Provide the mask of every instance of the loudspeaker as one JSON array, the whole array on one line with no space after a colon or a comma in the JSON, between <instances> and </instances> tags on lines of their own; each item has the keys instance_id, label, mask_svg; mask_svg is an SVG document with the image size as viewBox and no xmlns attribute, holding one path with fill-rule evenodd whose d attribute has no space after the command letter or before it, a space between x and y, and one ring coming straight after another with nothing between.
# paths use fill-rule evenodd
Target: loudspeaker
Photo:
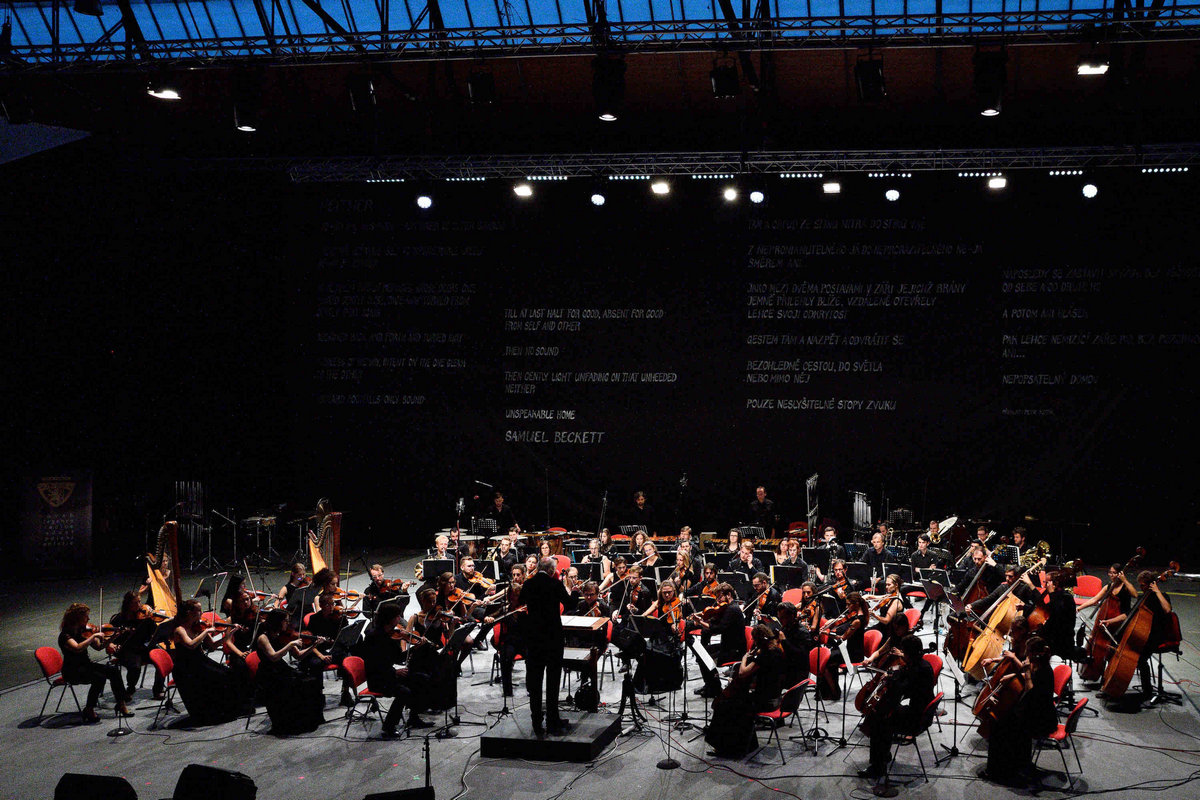
<instances>
[{"instance_id":1,"label":"loudspeaker","mask_svg":"<svg viewBox=\"0 0 1200 800\"><path fill-rule=\"evenodd\" d=\"M85 798L92 800L137 800L137 793L129 782L120 777L69 773L65 773L56 786L53 800L81 800Z\"/></svg>"},{"instance_id":2,"label":"loudspeaker","mask_svg":"<svg viewBox=\"0 0 1200 800\"><path fill-rule=\"evenodd\" d=\"M257 790L254 781L245 774L197 764L189 764L181 773L174 791L173 800L256 800Z\"/></svg>"},{"instance_id":3,"label":"loudspeaker","mask_svg":"<svg viewBox=\"0 0 1200 800\"><path fill-rule=\"evenodd\" d=\"M362 800L435 800L434 787L422 787L420 788L402 790L380 793L376 793L365 796Z\"/></svg>"}]
</instances>

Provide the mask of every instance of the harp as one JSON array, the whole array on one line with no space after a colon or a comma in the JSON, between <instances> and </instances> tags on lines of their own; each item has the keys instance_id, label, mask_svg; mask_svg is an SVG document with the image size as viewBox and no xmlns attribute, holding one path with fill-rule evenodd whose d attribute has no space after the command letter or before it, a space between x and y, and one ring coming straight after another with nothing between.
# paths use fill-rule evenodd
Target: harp
<instances>
[{"instance_id":1,"label":"harp","mask_svg":"<svg viewBox=\"0 0 1200 800\"><path fill-rule=\"evenodd\" d=\"M163 524L158 533L155 554L146 554L146 565L154 609L175 617L182 600L178 569L178 522L168 521Z\"/></svg>"},{"instance_id":2,"label":"harp","mask_svg":"<svg viewBox=\"0 0 1200 800\"><path fill-rule=\"evenodd\" d=\"M339 572L340 565L340 532L342 512L329 512L321 515L317 531L308 533L308 547L313 574L328 566L335 573Z\"/></svg>"}]
</instances>

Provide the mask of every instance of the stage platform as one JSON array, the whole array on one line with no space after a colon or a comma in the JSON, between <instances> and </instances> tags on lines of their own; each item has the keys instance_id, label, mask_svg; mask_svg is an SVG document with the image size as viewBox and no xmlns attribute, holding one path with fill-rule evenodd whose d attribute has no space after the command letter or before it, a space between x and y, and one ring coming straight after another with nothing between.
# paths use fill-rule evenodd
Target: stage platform
<instances>
[{"instance_id":1,"label":"stage platform","mask_svg":"<svg viewBox=\"0 0 1200 800\"><path fill-rule=\"evenodd\" d=\"M336 681L326 680L326 724L313 734L289 738L271 736L266 713L220 726L193 729L183 713L170 715L156 731L149 728L157 705L150 697L149 679L134 699L133 734L113 739L105 735L116 727L110 696L101 702L102 723L81 725L68 692L61 713L53 713L55 692L44 719L37 716L47 689L33 665L33 648L54 643L61 611L74 599L96 606L98 581L4 584L5 616L0 651L5 688L0 694L0 723L4 744L0 757L4 797L48 799L63 772L124 776L143 800L169 798L184 766L195 763L243 772L255 780L261 800L326 800L331 797L359 800L368 794L422 787L425 774L422 736L386 742L379 738L378 722L355 723L347 734ZM483 739L529 728L528 702L522 687L523 669L518 663L515 716L498 721L491 713L502 708L499 684L487 684L493 652L475 652L459 682L460 720L483 724L455 726L455 738L439 739L429 730L433 782L437 798L560 798L564 800L659 797L705 800L783 795L806 798L869 797L868 784L854 775L867 761L866 743L853 730L857 718L852 709L846 721L850 746L820 741L815 755L787 737L800 733L799 727L783 731L784 765L774 744L745 760L713 758L695 730L679 730L665 722L666 709L646 705L647 724L640 733L616 716L621 682L605 675L601 711L591 719L616 735L599 753L580 763L555 762L550 737L516 757L490 757ZM1200 717L1194 703L1200 673L1197 584L1174 582L1168 586L1184 629L1183 658L1166 661L1168 688L1184 692L1184 703L1140 711L1134 704L1110 708L1077 684L1077 696L1088 697L1101 715L1082 717L1076 737L1084 773L1074 786L1077 792L1103 792L1115 797L1149 797L1154 789L1171 797L1193 796L1197 790L1183 785L1200 775ZM947 694L946 713L931 732L939 754L956 742L962 754L935 766L925 738L920 743L929 781L924 781L912 747L901 750L895 770L909 785L899 787L900 797L987 800L1031 796L1029 791L999 787L978 777L987 747L970 729L970 705L960 703L956 728L953 675L943 670L939 689ZM1066 795L1060 754L1047 751L1042 756L1044 798ZM700 685L694 663L688 663L687 714L702 725L706 707L691 692ZM115 599L137 576L104 576L106 604ZM840 704L829 704L820 724L836 739L841 730ZM389 564L388 577L412 576L413 557ZM682 768L665 772L655 766L669 751ZM803 705L797 725L811 727L814 714ZM195 588L199 576L184 579L185 594ZM684 692L678 692L675 713L683 712ZM363 588L364 579L355 576L348 588ZM442 714L425 716L441 726ZM1067 761L1075 772L1074 754L1066 753Z\"/></svg>"}]
</instances>

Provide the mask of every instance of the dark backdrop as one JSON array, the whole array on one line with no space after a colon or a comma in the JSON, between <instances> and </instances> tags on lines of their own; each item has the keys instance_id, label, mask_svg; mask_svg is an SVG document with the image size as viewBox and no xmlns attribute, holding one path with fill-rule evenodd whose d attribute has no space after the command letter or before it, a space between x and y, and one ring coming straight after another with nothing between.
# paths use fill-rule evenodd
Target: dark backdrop
<instances>
[{"instance_id":1,"label":"dark backdrop","mask_svg":"<svg viewBox=\"0 0 1200 800\"><path fill-rule=\"evenodd\" d=\"M936 175L897 180L850 177L837 198L822 195L819 179L769 180L763 206L721 201L722 181L674 179L668 198L651 197L644 182L607 182L605 206L592 207L584 182L536 183L532 201L516 200L508 183L435 184L433 210L416 209L414 184L294 185L273 174L193 172L162 164L137 165L86 144L5 167L6 252L16 339L9 362L14 436L6 469L12 499L21 475L69 467L95 470L96 553L117 563L136 557L142 539L170 506L172 480L203 480L212 505L243 517L287 503L299 509L328 494L344 512L347 546L425 543L433 530L453 524L457 498L487 500L488 483L505 491L524 527L596 528L607 491L607 522L625 519L635 489L646 490L665 532L682 523L717 531L745 518L755 485L766 484L788 520L804 518L804 479L818 473L822 514L849 528L851 492L865 492L874 508L910 508L918 520L954 514L1006 532L1028 516L1035 536L1093 562L1127 557L1135 539L1146 539L1156 560L1190 555L1197 519L1193 358L1197 334L1194 182L1190 177L1101 172L1099 198L1084 202L1081 178L1018 174L998 196L978 180ZM903 191L898 204L882 198L890 185Z\"/></svg>"}]
</instances>

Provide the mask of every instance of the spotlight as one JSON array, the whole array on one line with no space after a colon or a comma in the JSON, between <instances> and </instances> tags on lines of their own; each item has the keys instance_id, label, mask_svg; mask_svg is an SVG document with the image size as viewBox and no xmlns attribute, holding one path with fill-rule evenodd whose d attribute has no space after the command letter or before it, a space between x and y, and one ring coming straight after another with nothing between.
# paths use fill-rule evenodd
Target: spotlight
<instances>
[{"instance_id":1,"label":"spotlight","mask_svg":"<svg viewBox=\"0 0 1200 800\"><path fill-rule=\"evenodd\" d=\"M725 201L730 202L736 201L738 197L738 192L736 188L732 187L726 187L723 191L722 195Z\"/></svg>"},{"instance_id":2,"label":"spotlight","mask_svg":"<svg viewBox=\"0 0 1200 800\"><path fill-rule=\"evenodd\" d=\"M1109 65L1108 59L1094 52L1080 58L1077 64L1077 75L1084 76L1103 75L1108 71Z\"/></svg>"},{"instance_id":3,"label":"spotlight","mask_svg":"<svg viewBox=\"0 0 1200 800\"><path fill-rule=\"evenodd\" d=\"M885 192L885 197L887 201L892 202L897 202L900 198L900 194L899 190L893 188L889 189Z\"/></svg>"},{"instance_id":4,"label":"spotlight","mask_svg":"<svg viewBox=\"0 0 1200 800\"><path fill-rule=\"evenodd\" d=\"M886 96L886 90L881 58L867 58L857 62L854 70L856 88L860 102L880 103Z\"/></svg>"},{"instance_id":5,"label":"spotlight","mask_svg":"<svg viewBox=\"0 0 1200 800\"><path fill-rule=\"evenodd\" d=\"M349 93L352 111L359 113L365 113L374 109L377 104L377 99L372 78L367 74L355 74L347 77L347 89Z\"/></svg>"},{"instance_id":6,"label":"spotlight","mask_svg":"<svg viewBox=\"0 0 1200 800\"><path fill-rule=\"evenodd\" d=\"M716 99L728 99L736 97L739 93L740 87L736 65L730 59L719 63L715 61L710 76L713 94Z\"/></svg>"},{"instance_id":7,"label":"spotlight","mask_svg":"<svg viewBox=\"0 0 1200 800\"><path fill-rule=\"evenodd\" d=\"M830 181L823 183L822 188L825 194L839 194L841 191L841 186L839 182L833 181Z\"/></svg>"},{"instance_id":8,"label":"spotlight","mask_svg":"<svg viewBox=\"0 0 1200 800\"><path fill-rule=\"evenodd\" d=\"M1095 184L1087 183L1082 188L1082 194L1087 199L1094 199L1098 194L1098 188Z\"/></svg>"},{"instance_id":9,"label":"spotlight","mask_svg":"<svg viewBox=\"0 0 1200 800\"><path fill-rule=\"evenodd\" d=\"M651 191L657 195L667 195L670 191L670 184L665 180L660 179L651 183Z\"/></svg>"},{"instance_id":10,"label":"spotlight","mask_svg":"<svg viewBox=\"0 0 1200 800\"><path fill-rule=\"evenodd\" d=\"M469 99L474 103L489 104L494 102L496 97L495 81L492 73L485 71L472 71L467 81Z\"/></svg>"},{"instance_id":11,"label":"spotlight","mask_svg":"<svg viewBox=\"0 0 1200 800\"><path fill-rule=\"evenodd\" d=\"M416 203L419 208L423 210L426 210L432 207L433 201L429 195L419 195L416 199Z\"/></svg>"},{"instance_id":12,"label":"spotlight","mask_svg":"<svg viewBox=\"0 0 1200 800\"><path fill-rule=\"evenodd\" d=\"M759 204L763 203L765 199L765 194L761 191L755 190L750 192L749 197L750 201L755 204Z\"/></svg>"},{"instance_id":13,"label":"spotlight","mask_svg":"<svg viewBox=\"0 0 1200 800\"><path fill-rule=\"evenodd\" d=\"M592 61L593 73L593 94L599 119L608 122L616 121L620 113L624 98L626 65L623 60L598 56Z\"/></svg>"},{"instance_id":14,"label":"spotlight","mask_svg":"<svg viewBox=\"0 0 1200 800\"><path fill-rule=\"evenodd\" d=\"M150 96L163 100L176 101L181 99L181 95L178 89L173 82L169 80L163 75L153 77L148 81L147 92Z\"/></svg>"},{"instance_id":15,"label":"spotlight","mask_svg":"<svg viewBox=\"0 0 1200 800\"><path fill-rule=\"evenodd\" d=\"M102 17L102 5L100 0L75 0L73 8L75 13L98 17Z\"/></svg>"},{"instance_id":16,"label":"spotlight","mask_svg":"<svg viewBox=\"0 0 1200 800\"><path fill-rule=\"evenodd\" d=\"M0 57L7 57L11 55L12 49L12 30L11 19L6 17L0 28Z\"/></svg>"},{"instance_id":17,"label":"spotlight","mask_svg":"<svg viewBox=\"0 0 1200 800\"><path fill-rule=\"evenodd\" d=\"M980 51L976 52L974 59L975 70L974 83L980 112L983 116L994 117L1000 114L1006 79L1006 54L1003 50L993 51Z\"/></svg>"},{"instance_id":18,"label":"spotlight","mask_svg":"<svg viewBox=\"0 0 1200 800\"><path fill-rule=\"evenodd\" d=\"M596 191L591 194L590 200L593 205L599 207L604 205L606 201L606 196L599 191Z\"/></svg>"},{"instance_id":19,"label":"spotlight","mask_svg":"<svg viewBox=\"0 0 1200 800\"><path fill-rule=\"evenodd\" d=\"M1002 176L988 178L987 185L989 189L996 190L1000 190L1006 188L1007 183L1007 179Z\"/></svg>"},{"instance_id":20,"label":"spotlight","mask_svg":"<svg viewBox=\"0 0 1200 800\"><path fill-rule=\"evenodd\" d=\"M253 110L243 105L235 105L234 110L234 119L236 130L244 132L254 132L258 130L259 125L257 119L257 115Z\"/></svg>"},{"instance_id":21,"label":"spotlight","mask_svg":"<svg viewBox=\"0 0 1200 800\"><path fill-rule=\"evenodd\" d=\"M516 196L523 198L530 198L533 194L533 190L530 184L526 183L520 183L515 185L513 190Z\"/></svg>"}]
</instances>

